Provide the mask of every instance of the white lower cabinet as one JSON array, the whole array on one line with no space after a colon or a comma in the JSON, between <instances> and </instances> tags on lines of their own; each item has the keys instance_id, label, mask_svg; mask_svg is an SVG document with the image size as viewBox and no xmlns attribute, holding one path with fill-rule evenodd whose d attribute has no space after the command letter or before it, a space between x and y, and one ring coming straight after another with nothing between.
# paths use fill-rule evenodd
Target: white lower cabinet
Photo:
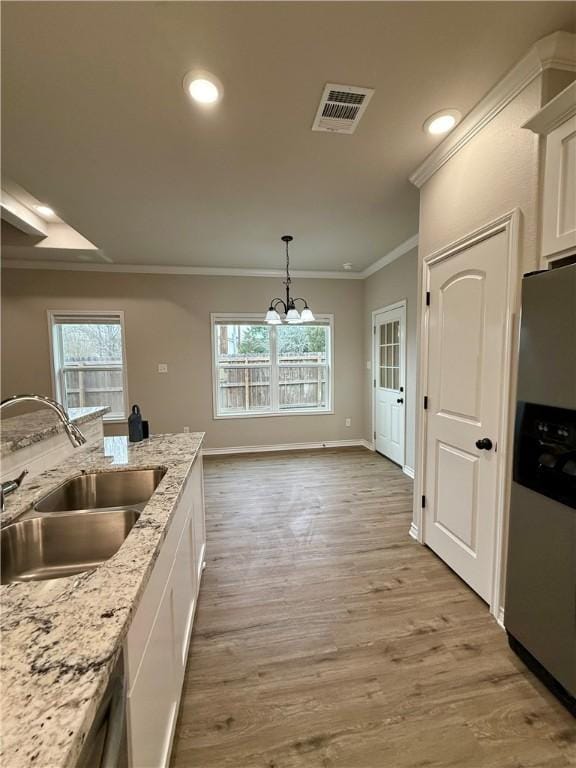
<instances>
[{"instance_id":1,"label":"white lower cabinet","mask_svg":"<svg viewBox=\"0 0 576 768\"><path fill-rule=\"evenodd\" d=\"M174 612L173 589L168 585L157 613L155 622L149 637L138 673L128 692L128 717L131 765L135 768L157 768L168 765L172 736L178 709L179 695L175 652Z\"/></svg>"},{"instance_id":2,"label":"white lower cabinet","mask_svg":"<svg viewBox=\"0 0 576 768\"><path fill-rule=\"evenodd\" d=\"M183 674L185 670L189 643L196 604L197 585L197 578L194 560L193 527L192 515L186 523L179 546L173 571L174 620L175 636L176 663L178 668Z\"/></svg>"},{"instance_id":3,"label":"white lower cabinet","mask_svg":"<svg viewBox=\"0 0 576 768\"><path fill-rule=\"evenodd\" d=\"M202 462L198 466L195 464L192 470L190 481L192 493L192 515L193 533L194 561L196 565L196 572L197 584L200 584L201 575L204 564L206 536L205 531L204 496Z\"/></svg>"},{"instance_id":4,"label":"white lower cabinet","mask_svg":"<svg viewBox=\"0 0 576 768\"><path fill-rule=\"evenodd\" d=\"M173 736L176 723L205 551L205 532L202 469L202 456L198 454L184 488L183 493L146 588L132 622L125 644L125 654L127 677L127 710L130 768L165 768L169 763Z\"/></svg>"}]
</instances>

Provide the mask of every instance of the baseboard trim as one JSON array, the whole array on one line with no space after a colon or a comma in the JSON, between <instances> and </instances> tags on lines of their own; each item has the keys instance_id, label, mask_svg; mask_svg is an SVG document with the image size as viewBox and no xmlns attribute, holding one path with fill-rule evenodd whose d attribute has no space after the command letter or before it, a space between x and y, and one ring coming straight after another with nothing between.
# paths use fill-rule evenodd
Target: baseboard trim
<instances>
[{"instance_id":1,"label":"baseboard trim","mask_svg":"<svg viewBox=\"0 0 576 768\"><path fill-rule=\"evenodd\" d=\"M235 446L220 448L207 448L203 449L203 456L220 455L228 455L246 453L257 453L321 449L353 447L360 447L369 448L367 441L360 439L354 440L342 440L317 442L278 444L270 445Z\"/></svg>"},{"instance_id":2,"label":"baseboard trim","mask_svg":"<svg viewBox=\"0 0 576 768\"><path fill-rule=\"evenodd\" d=\"M413 522L410 524L409 534L414 540L419 541L419 533L417 525Z\"/></svg>"},{"instance_id":3,"label":"baseboard trim","mask_svg":"<svg viewBox=\"0 0 576 768\"><path fill-rule=\"evenodd\" d=\"M412 479L414 479L415 475L414 469L404 464L403 468L403 472Z\"/></svg>"}]
</instances>

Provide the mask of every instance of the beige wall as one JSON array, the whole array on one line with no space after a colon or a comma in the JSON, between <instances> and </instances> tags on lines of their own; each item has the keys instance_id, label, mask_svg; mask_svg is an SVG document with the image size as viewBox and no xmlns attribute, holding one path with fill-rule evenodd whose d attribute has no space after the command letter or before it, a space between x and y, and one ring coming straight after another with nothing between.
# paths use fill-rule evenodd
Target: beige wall
<instances>
[{"instance_id":1,"label":"beige wall","mask_svg":"<svg viewBox=\"0 0 576 768\"><path fill-rule=\"evenodd\" d=\"M569 79L565 75L548 73L544 79L537 78L426 182L421 189L419 263L427 255L516 208L520 210L519 245L520 278L522 273L539 268L539 196L541 148L538 136L520 127L540 109L541 105ZM512 445L512 424L515 407L515 375L517 352L514 351L512 370L507 372L512 382L509 406L508 445ZM417 450L420 443L422 428L421 410L416 410ZM507 512L505 512L502 555L502 567L505 574L505 564ZM418 496L416 494L414 510L415 523L419 519ZM506 460L509 474L511 450L509 449Z\"/></svg>"},{"instance_id":2,"label":"beige wall","mask_svg":"<svg viewBox=\"0 0 576 768\"><path fill-rule=\"evenodd\" d=\"M541 106L544 90L555 91L562 79L547 75L545 87L541 78L537 78L440 168L420 189L419 264L424 257L512 210L518 208L521 214L519 226L520 274L538 268L539 258L538 226L539 170L540 147L538 137L530 131L521 127ZM417 447L420 440L422 411L418 410L416 418ZM415 519L419 512L415 506ZM421 269L417 277L421 281Z\"/></svg>"},{"instance_id":3,"label":"beige wall","mask_svg":"<svg viewBox=\"0 0 576 768\"><path fill-rule=\"evenodd\" d=\"M184 426L207 432L207 448L334 440L361 439L364 434L363 388L364 384L364 337L363 282L354 280L295 280L297 293L306 297L316 312L334 314L335 372L334 414L212 420L210 312L264 312L270 297L277 295L281 286L279 279L124 274L14 269L2 272L2 396L18 392L52 392L46 309L106 309L125 310L125 319L129 400L140 404L154 431L181 431ZM158 362L168 363L168 374L157 374ZM352 418L351 428L345 428L345 418Z\"/></svg>"},{"instance_id":4,"label":"beige wall","mask_svg":"<svg viewBox=\"0 0 576 768\"><path fill-rule=\"evenodd\" d=\"M536 78L503 110L442 166L420 189L419 251L421 258L515 208L521 211L520 234L521 266L523 273L538 268L539 238L539 221L538 208L540 176L540 138L531 131L520 127L539 110L543 104L574 79L574 73L547 69L543 77Z\"/></svg>"},{"instance_id":5,"label":"beige wall","mask_svg":"<svg viewBox=\"0 0 576 768\"><path fill-rule=\"evenodd\" d=\"M520 241L524 271L537 268L538 247L537 237L538 171L538 137L530 131L520 127L540 108L541 90L540 80L536 79L511 103L430 178L421 189L420 210L420 239L419 252L422 257L447 244L517 207L522 213Z\"/></svg>"},{"instance_id":6,"label":"beige wall","mask_svg":"<svg viewBox=\"0 0 576 768\"><path fill-rule=\"evenodd\" d=\"M405 393L406 415L405 465L414 469L415 425L417 340L417 289L418 251L414 249L368 278L364 282L364 301L365 359L364 363L365 379L365 439L372 443L373 429L372 421L373 373L367 368L366 361L371 361L373 340L372 325L372 312L403 299L407 301L406 312L406 360L407 364Z\"/></svg>"}]
</instances>

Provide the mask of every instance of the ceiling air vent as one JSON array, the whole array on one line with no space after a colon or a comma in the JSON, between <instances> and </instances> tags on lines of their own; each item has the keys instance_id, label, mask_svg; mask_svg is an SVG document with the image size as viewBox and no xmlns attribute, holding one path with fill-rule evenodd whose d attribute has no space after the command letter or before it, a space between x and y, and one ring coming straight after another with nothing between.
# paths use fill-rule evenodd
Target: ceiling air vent
<instances>
[{"instance_id":1,"label":"ceiling air vent","mask_svg":"<svg viewBox=\"0 0 576 768\"><path fill-rule=\"evenodd\" d=\"M351 134L353 134L374 92L374 89L359 87L333 84L329 83L325 86L313 125L311 130Z\"/></svg>"}]
</instances>

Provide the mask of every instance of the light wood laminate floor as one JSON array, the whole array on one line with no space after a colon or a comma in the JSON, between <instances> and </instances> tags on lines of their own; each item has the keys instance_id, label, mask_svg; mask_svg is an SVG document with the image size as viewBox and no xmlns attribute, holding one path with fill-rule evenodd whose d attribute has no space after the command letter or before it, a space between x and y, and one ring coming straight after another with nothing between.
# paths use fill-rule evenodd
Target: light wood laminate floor
<instances>
[{"instance_id":1,"label":"light wood laminate floor","mask_svg":"<svg viewBox=\"0 0 576 768\"><path fill-rule=\"evenodd\" d=\"M172 757L173 768L563 768L576 765L576 722L509 652L505 635L490 616L486 605L428 550L409 538L412 483L394 464L362 448L211 458L205 460L208 541L207 558Z\"/></svg>"}]
</instances>

